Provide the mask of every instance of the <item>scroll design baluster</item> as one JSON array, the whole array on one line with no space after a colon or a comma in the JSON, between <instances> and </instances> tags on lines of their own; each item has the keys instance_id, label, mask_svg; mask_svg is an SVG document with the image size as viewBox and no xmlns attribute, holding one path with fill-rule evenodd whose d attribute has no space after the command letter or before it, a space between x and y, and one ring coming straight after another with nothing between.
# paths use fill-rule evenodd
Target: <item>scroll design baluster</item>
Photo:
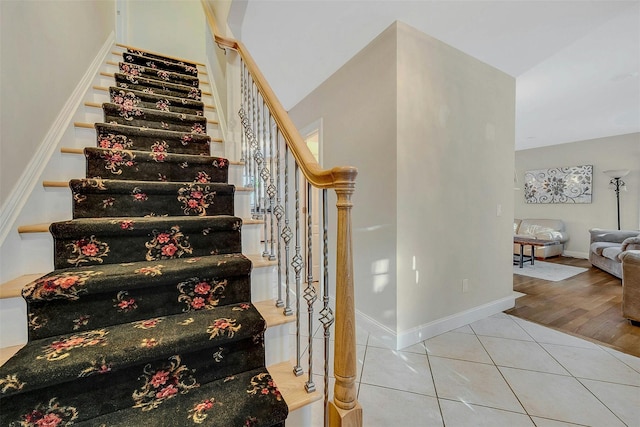
<instances>
[{"instance_id":1,"label":"scroll design baluster","mask_svg":"<svg viewBox=\"0 0 640 427\"><path fill-rule=\"evenodd\" d=\"M293 369L294 375L299 376L303 374L303 370L301 366L301 341L300 318L301 310L300 306L301 284L301 271L304 265L301 254L300 237L300 188L299 165L295 162L294 169L295 203L295 210L294 214L295 218L295 253L291 265L294 269L295 275L296 297L296 365Z\"/></svg>"},{"instance_id":2,"label":"scroll design baluster","mask_svg":"<svg viewBox=\"0 0 640 427\"><path fill-rule=\"evenodd\" d=\"M282 239L279 237L282 236L282 218L284 214L284 210L281 203L281 166L280 161L281 153L279 137L279 133L276 127L275 131L276 157L276 181L278 184L276 188L276 206L273 211L277 221L277 233L276 237L277 241L277 259L278 263L277 276L277 294L276 307L284 307L284 302L282 298Z\"/></svg>"},{"instance_id":3,"label":"scroll design baluster","mask_svg":"<svg viewBox=\"0 0 640 427\"><path fill-rule=\"evenodd\" d=\"M275 206L275 197L277 193L277 189L274 183L274 138L274 134L277 139L277 128L274 122L272 125L272 117L269 112L269 169L272 171L269 175L269 184L266 189L269 200L270 234L269 232L270 240L269 260L272 261L276 259L276 256L274 250L274 228Z\"/></svg>"},{"instance_id":4,"label":"scroll design baluster","mask_svg":"<svg viewBox=\"0 0 640 427\"><path fill-rule=\"evenodd\" d=\"M313 234L312 195L313 197L311 184L307 182L306 202L307 212L307 260L306 264L307 276L307 285L304 292L304 297L307 302L308 320L308 379L305 385L307 392L312 392L316 389L313 380L313 339L314 317L313 319L314 310L313 305L317 299L317 295L313 283L313 253L312 249L313 243Z\"/></svg>"}]
</instances>

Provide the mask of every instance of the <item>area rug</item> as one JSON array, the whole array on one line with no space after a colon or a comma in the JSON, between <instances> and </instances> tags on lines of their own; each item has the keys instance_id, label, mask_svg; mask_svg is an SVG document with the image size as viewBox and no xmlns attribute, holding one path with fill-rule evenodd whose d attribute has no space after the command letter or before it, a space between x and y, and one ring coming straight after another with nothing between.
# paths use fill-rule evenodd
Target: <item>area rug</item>
<instances>
[{"instance_id":1,"label":"area rug","mask_svg":"<svg viewBox=\"0 0 640 427\"><path fill-rule=\"evenodd\" d=\"M521 268L517 265L513 265L513 273L516 274L551 281L559 281L564 280L586 271L586 268L575 267L554 263L550 263L536 260L533 266L528 262Z\"/></svg>"}]
</instances>

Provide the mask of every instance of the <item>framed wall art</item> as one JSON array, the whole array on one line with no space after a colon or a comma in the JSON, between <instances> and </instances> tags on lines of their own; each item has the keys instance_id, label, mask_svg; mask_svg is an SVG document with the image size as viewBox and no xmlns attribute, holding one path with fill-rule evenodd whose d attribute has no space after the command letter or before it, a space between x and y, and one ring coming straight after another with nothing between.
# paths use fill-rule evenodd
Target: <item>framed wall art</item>
<instances>
[{"instance_id":1,"label":"framed wall art","mask_svg":"<svg viewBox=\"0 0 640 427\"><path fill-rule=\"evenodd\" d=\"M591 203L592 193L592 185L593 165L582 165L580 166L561 167L526 171L524 181L524 194L526 203L537 204L572 203L579 204Z\"/></svg>"}]
</instances>

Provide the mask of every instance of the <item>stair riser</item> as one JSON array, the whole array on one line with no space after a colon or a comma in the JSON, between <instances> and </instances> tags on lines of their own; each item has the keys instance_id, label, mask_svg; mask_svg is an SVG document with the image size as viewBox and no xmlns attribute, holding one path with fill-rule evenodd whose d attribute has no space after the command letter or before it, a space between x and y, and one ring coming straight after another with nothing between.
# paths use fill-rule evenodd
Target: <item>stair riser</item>
<instances>
[{"instance_id":1,"label":"stair riser","mask_svg":"<svg viewBox=\"0 0 640 427\"><path fill-rule=\"evenodd\" d=\"M164 97L144 92L121 89L114 87L110 87L109 92L110 102L118 104L125 102L129 102L140 108L155 109L161 111L166 111L194 115L204 115L204 104L198 101L195 101L184 98L180 98Z\"/></svg>"},{"instance_id":2,"label":"stair riser","mask_svg":"<svg viewBox=\"0 0 640 427\"><path fill-rule=\"evenodd\" d=\"M159 81L195 87L199 87L199 79L196 77L179 74L164 70L154 69L147 67L134 64L120 62L118 67L120 73L126 74L135 77L142 77L148 79L158 80Z\"/></svg>"},{"instance_id":3,"label":"stair riser","mask_svg":"<svg viewBox=\"0 0 640 427\"><path fill-rule=\"evenodd\" d=\"M74 406L78 412L77 423L104 414L131 407L141 403L151 406L155 400L159 406L164 402L150 396L145 399L135 398L135 393L143 391L146 383L152 392L160 391L162 387L154 387L150 382L153 373L160 371L171 371L170 355L149 363L139 364L121 370L99 375L79 376L78 380L62 385L58 385L2 399L2 408L0 419L0 425L10 425L12 421L17 421L30 412L40 403L56 398L61 406ZM175 387L187 394L200 386L238 373L238 368L246 366L250 370L264 365L264 348L255 345L253 338L233 342L231 346L213 345L205 349L179 355L180 367L186 367L179 375L181 380ZM103 360L97 360L97 366L102 365ZM62 387L64 391L64 398L60 398ZM105 355L105 366L108 362L108 355Z\"/></svg>"},{"instance_id":4,"label":"stair riser","mask_svg":"<svg viewBox=\"0 0 640 427\"><path fill-rule=\"evenodd\" d=\"M129 150L88 150L84 151L87 159L86 178L94 178L145 181L216 183L228 182L228 169L226 165L218 163L218 159L203 158L199 159L185 159L184 157L171 155L166 151L160 151L149 153L133 152Z\"/></svg>"},{"instance_id":5,"label":"stair riser","mask_svg":"<svg viewBox=\"0 0 640 427\"><path fill-rule=\"evenodd\" d=\"M95 143L98 147L105 148L150 151L156 151L160 148L169 153L200 155L208 155L210 150L210 139L206 136L187 133L167 133L143 130L121 126L116 126L96 124L96 130L93 134Z\"/></svg>"},{"instance_id":6,"label":"stair riser","mask_svg":"<svg viewBox=\"0 0 640 427\"><path fill-rule=\"evenodd\" d=\"M122 290L79 298L75 301L57 300L28 304L29 310L37 320L29 330L29 340L82 331L151 318L195 311L194 305L203 309L238 303L251 300L249 276L210 279L205 277L190 277L176 283L156 285L152 288L131 289L123 282ZM216 292L203 295L197 294L194 290L195 285L202 282L208 282ZM74 313L66 316L65 313Z\"/></svg>"},{"instance_id":7,"label":"stair riser","mask_svg":"<svg viewBox=\"0 0 640 427\"><path fill-rule=\"evenodd\" d=\"M183 65L161 60L160 59L156 60L142 56L130 53L125 53L120 59L128 63L140 65L148 67L155 67L155 68L183 74L196 77L198 73L196 67Z\"/></svg>"},{"instance_id":8,"label":"stair riser","mask_svg":"<svg viewBox=\"0 0 640 427\"><path fill-rule=\"evenodd\" d=\"M104 117L104 121L108 123L115 123L127 126L144 127L154 129L158 129L189 133L202 134L206 134L207 125L206 118L200 116L188 115L182 115L171 113L167 113L156 110L150 110L136 109L126 112L114 104L103 104Z\"/></svg>"},{"instance_id":9,"label":"stair riser","mask_svg":"<svg viewBox=\"0 0 640 427\"><path fill-rule=\"evenodd\" d=\"M110 230L96 229L89 229L81 233L77 232L72 224L51 232L54 237L54 265L55 269L90 265L109 264L204 256L218 254L241 253L241 230L211 230L208 226L198 229L187 230L178 226L173 227L166 225L156 227L152 229L142 228L133 221L113 219ZM137 230L134 235L130 230Z\"/></svg>"},{"instance_id":10,"label":"stair riser","mask_svg":"<svg viewBox=\"0 0 640 427\"><path fill-rule=\"evenodd\" d=\"M83 194L74 191L73 218L110 217L142 217L151 215L162 216L195 216L234 215L233 191L217 192L213 190L209 190L207 184L189 184L182 186L173 194L155 194L150 191L146 191L143 182L140 187L136 187L127 194L111 192L107 190L99 194ZM197 199L191 195L196 193L201 194ZM144 193L144 200L138 197Z\"/></svg>"},{"instance_id":11,"label":"stair riser","mask_svg":"<svg viewBox=\"0 0 640 427\"><path fill-rule=\"evenodd\" d=\"M242 241L243 253L248 254L261 254L263 249L260 242L260 237L262 224L247 224L243 226Z\"/></svg>"},{"instance_id":12,"label":"stair riser","mask_svg":"<svg viewBox=\"0 0 640 427\"><path fill-rule=\"evenodd\" d=\"M7 298L0 299L0 332L2 347L6 347L23 344L27 342L27 308L24 299L19 297Z\"/></svg>"},{"instance_id":13,"label":"stair riser","mask_svg":"<svg viewBox=\"0 0 640 427\"><path fill-rule=\"evenodd\" d=\"M141 91L147 91L155 94L172 96L180 98L188 98L200 101L202 96L201 90L194 87L190 87L185 85L177 85L169 83L165 83L154 80L142 78L134 78L116 72L115 76L116 86L123 88L128 88Z\"/></svg>"}]
</instances>

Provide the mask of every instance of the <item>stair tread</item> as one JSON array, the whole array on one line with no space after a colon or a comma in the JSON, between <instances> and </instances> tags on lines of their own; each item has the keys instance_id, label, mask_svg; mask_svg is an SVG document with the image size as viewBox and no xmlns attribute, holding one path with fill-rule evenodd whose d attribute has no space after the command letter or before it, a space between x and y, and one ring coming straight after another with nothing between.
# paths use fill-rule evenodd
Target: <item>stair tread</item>
<instances>
[{"instance_id":1,"label":"stair tread","mask_svg":"<svg viewBox=\"0 0 640 427\"><path fill-rule=\"evenodd\" d=\"M184 96L194 99L199 100L200 96L203 95L211 96L211 93L192 86L185 85L167 82L141 77L130 78L132 77L122 73L113 73L113 76L116 80L117 87L129 87L129 85L140 86L140 87L161 89L162 90L175 91L186 94Z\"/></svg>"},{"instance_id":2,"label":"stair tread","mask_svg":"<svg viewBox=\"0 0 640 427\"><path fill-rule=\"evenodd\" d=\"M196 424L207 427L253 426L258 427L283 427L289 411L287 404L279 390L278 384L273 380L266 368L258 368L204 384L185 393L169 399L151 411L142 411L137 408L128 408L79 423L73 424L81 427L92 426L128 427L133 426L152 425L156 427L170 427L189 424Z\"/></svg>"},{"instance_id":3,"label":"stair tread","mask_svg":"<svg viewBox=\"0 0 640 427\"><path fill-rule=\"evenodd\" d=\"M124 62L134 64L141 65L157 69L166 70L190 76L198 77L199 73L197 67L190 65L177 63L174 61L169 61L158 58L148 58L150 57L130 52L122 55Z\"/></svg>"},{"instance_id":4,"label":"stair tread","mask_svg":"<svg viewBox=\"0 0 640 427\"><path fill-rule=\"evenodd\" d=\"M274 299L267 300L255 302L252 303L260 313L265 320L267 328L291 323L295 322L296 315L284 316L282 307L277 307Z\"/></svg>"},{"instance_id":5,"label":"stair tread","mask_svg":"<svg viewBox=\"0 0 640 427\"><path fill-rule=\"evenodd\" d=\"M242 218L228 215L219 215L211 217L144 217L94 218L85 218L54 222L50 225L50 231L54 237L72 234L78 236L95 233L95 226L104 226L104 234L120 234L128 236L147 235L149 230L170 228L179 224L184 233L192 229L200 232L206 226L209 233L218 230L239 230L242 224ZM125 230L122 226L122 222L131 222L132 227Z\"/></svg>"},{"instance_id":6,"label":"stair tread","mask_svg":"<svg viewBox=\"0 0 640 427\"><path fill-rule=\"evenodd\" d=\"M162 81L172 82L176 83L181 82L185 83L178 83L197 87L201 83L199 77L191 75L157 68L153 68L142 65L125 62L119 62L118 67L121 73L137 76L141 76ZM160 73L164 73L161 78Z\"/></svg>"},{"instance_id":7,"label":"stair tread","mask_svg":"<svg viewBox=\"0 0 640 427\"><path fill-rule=\"evenodd\" d=\"M50 227L52 223L40 223L23 225L18 227L18 233L45 233L50 231ZM262 224L263 221L251 219L252 218L246 218L241 220L243 220L243 224L247 225L252 224ZM261 266L268 265L273 265L271 264L264 264L256 258L262 255L255 255L256 259L256 263ZM64 183L64 187L68 187L68 183ZM268 262L271 263L271 261Z\"/></svg>"},{"instance_id":8,"label":"stair tread","mask_svg":"<svg viewBox=\"0 0 640 427\"><path fill-rule=\"evenodd\" d=\"M293 373L293 365L289 362L281 362L281 363L269 366L267 368L287 404L289 411L293 411L317 401L323 398L323 393L317 392L307 393L304 386L307 379L304 375L296 377Z\"/></svg>"},{"instance_id":9,"label":"stair tread","mask_svg":"<svg viewBox=\"0 0 640 427\"><path fill-rule=\"evenodd\" d=\"M169 259L158 261L140 261L124 264L107 264L59 269L38 277L29 282L24 284L21 293L27 302L59 300L67 300L71 301L91 295L116 291L148 287L152 285L149 281L155 277L163 282L178 282L187 278L198 277L228 277L234 275L248 275L251 270L251 261L241 254L224 254L189 258Z\"/></svg>"},{"instance_id":10,"label":"stair tread","mask_svg":"<svg viewBox=\"0 0 640 427\"><path fill-rule=\"evenodd\" d=\"M196 311L126 323L78 333L73 333L31 341L17 352L13 357L0 367L0 378L16 375L17 379L24 384L19 391L22 393L74 380L87 371L87 361L103 359L108 352L110 372L179 354L187 350L194 351L211 347L217 347L262 333L266 325L255 307L249 303L242 303L232 305L216 307L209 310ZM56 375L52 377L45 374L52 366L45 362L55 362ZM18 394L16 390L9 390L2 397ZM162 339L149 341L151 335ZM219 319L221 327L214 326Z\"/></svg>"}]
</instances>

